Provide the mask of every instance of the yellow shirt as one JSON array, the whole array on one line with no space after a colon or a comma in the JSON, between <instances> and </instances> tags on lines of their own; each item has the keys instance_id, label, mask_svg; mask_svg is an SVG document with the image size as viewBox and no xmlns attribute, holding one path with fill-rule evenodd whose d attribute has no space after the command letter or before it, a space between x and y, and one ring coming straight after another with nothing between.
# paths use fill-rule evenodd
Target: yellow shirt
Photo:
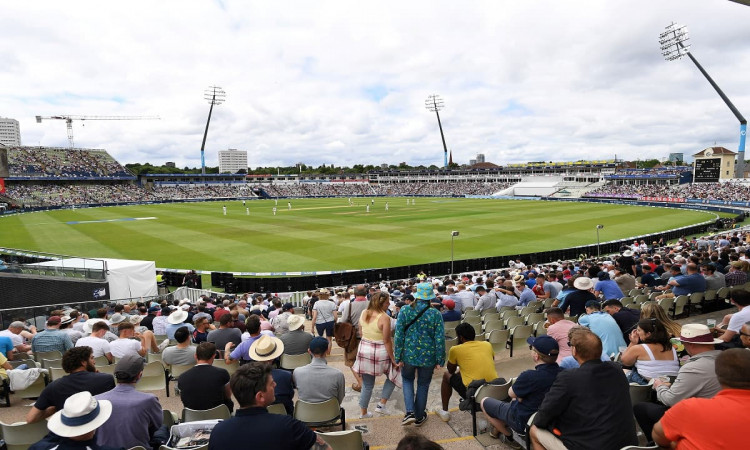
<instances>
[{"instance_id":1,"label":"yellow shirt","mask_svg":"<svg viewBox=\"0 0 750 450\"><path fill-rule=\"evenodd\" d=\"M6 370L3 366L8 360L7 360L6 356L1 353L0 354L0 377L4 378L8 378Z\"/></svg>"},{"instance_id":2,"label":"yellow shirt","mask_svg":"<svg viewBox=\"0 0 750 450\"><path fill-rule=\"evenodd\" d=\"M484 341L467 341L462 344L456 345L450 348L448 358L449 363L458 365L462 379L463 384L467 386L474 380L484 379L486 382L498 378L494 363L494 352L491 344Z\"/></svg>"}]
</instances>

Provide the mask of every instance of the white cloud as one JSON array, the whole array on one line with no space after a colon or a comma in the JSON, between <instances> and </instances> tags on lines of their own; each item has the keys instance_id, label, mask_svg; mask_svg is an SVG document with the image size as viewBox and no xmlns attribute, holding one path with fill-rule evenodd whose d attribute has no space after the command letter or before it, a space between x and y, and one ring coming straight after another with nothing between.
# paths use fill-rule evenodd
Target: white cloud
<instances>
[{"instance_id":1,"label":"white cloud","mask_svg":"<svg viewBox=\"0 0 750 450\"><path fill-rule=\"evenodd\" d=\"M738 142L738 122L689 59L667 63L661 58L656 37L673 19L689 26L694 54L742 112L750 116L750 95L744 85L750 68L750 8L724 0L678 0L617 2L512 0L466 2L428 1L362 3L341 1L213 2L189 0L160 2L13 2L6 4L0 22L4 37L0 42L0 86L0 115L19 119L25 145L67 145L64 121L35 122L34 115L160 115L161 121L93 121L73 123L77 146L107 149L122 162L177 162L178 166L198 165L208 105L202 98L205 87L216 84L227 90L227 101L214 109L206 147L207 164L216 165L216 151L229 148L248 149L250 165L391 163L442 164L443 152L435 116L423 107L426 96L438 92L446 102L441 115L447 144L456 162L467 162L478 152L498 164L521 161L664 157L673 150L690 154L715 143L735 150Z\"/></svg>"}]
</instances>

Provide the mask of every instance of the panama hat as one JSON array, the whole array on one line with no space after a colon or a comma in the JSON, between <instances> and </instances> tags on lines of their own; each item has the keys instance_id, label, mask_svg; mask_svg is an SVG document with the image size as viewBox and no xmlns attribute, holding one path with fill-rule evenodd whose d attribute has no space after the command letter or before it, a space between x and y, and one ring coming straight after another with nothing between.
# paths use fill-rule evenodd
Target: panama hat
<instances>
[{"instance_id":1,"label":"panama hat","mask_svg":"<svg viewBox=\"0 0 750 450\"><path fill-rule=\"evenodd\" d=\"M593 282L590 278L581 276L575 279L574 283L574 287L577 289L582 290L588 290L594 287L594 283Z\"/></svg>"},{"instance_id":2,"label":"panama hat","mask_svg":"<svg viewBox=\"0 0 750 450\"><path fill-rule=\"evenodd\" d=\"M97 401L88 391L82 391L67 398L64 404L64 408L50 417L47 424L48 429L59 436L66 437L75 437L84 435L98 428L102 425L110 418L112 411L112 405L110 401L104 400Z\"/></svg>"},{"instance_id":3,"label":"panama hat","mask_svg":"<svg viewBox=\"0 0 750 450\"><path fill-rule=\"evenodd\" d=\"M722 339L715 339L707 325L701 324L686 324L681 327L681 330L679 340L683 342L695 344L704 344L711 345L723 343Z\"/></svg>"},{"instance_id":4,"label":"panama hat","mask_svg":"<svg viewBox=\"0 0 750 450\"><path fill-rule=\"evenodd\" d=\"M270 361L280 356L284 351L284 343L278 338L266 335L263 335L254 342L253 342L249 350L249 357L255 361Z\"/></svg>"},{"instance_id":5,"label":"panama hat","mask_svg":"<svg viewBox=\"0 0 750 450\"><path fill-rule=\"evenodd\" d=\"M98 322L106 322L106 320L105 319L97 318L93 318L95 319L90 319L85 322L83 326L83 329L86 334L91 334L93 325Z\"/></svg>"},{"instance_id":6,"label":"panama hat","mask_svg":"<svg viewBox=\"0 0 750 450\"><path fill-rule=\"evenodd\" d=\"M170 314L167 319L167 321L171 324L180 324L184 322L188 317L188 312L181 309L178 309Z\"/></svg>"},{"instance_id":7,"label":"panama hat","mask_svg":"<svg viewBox=\"0 0 750 450\"><path fill-rule=\"evenodd\" d=\"M288 328L291 332L292 331L299 329L304 323L304 317L300 315L291 315L287 318Z\"/></svg>"},{"instance_id":8,"label":"panama hat","mask_svg":"<svg viewBox=\"0 0 750 450\"><path fill-rule=\"evenodd\" d=\"M633 256L633 252L631 250L627 250L622 253L622 256L626 257L630 257Z\"/></svg>"},{"instance_id":9,"label":"panama hat","mask_svg":"<svg viewBox=\"0 0 750 450\"><path fill-rule=\"evenodd\" d=\"M123 322L127 320L127 318L125 315L118 313L114 313L109 319L111 324L117 324Z\"/></svg>"},{"instance_id":10,"label":"panama hat","mask_svg":"<svg viewBox=\"0 0 750 450\"><path fill-rule=\"evenodd\" d=\"M128 321L132 324L135 325L140 323L141 321L145 316L139 315L131 315L128 317Z\"/></svg>"}]
</instances>

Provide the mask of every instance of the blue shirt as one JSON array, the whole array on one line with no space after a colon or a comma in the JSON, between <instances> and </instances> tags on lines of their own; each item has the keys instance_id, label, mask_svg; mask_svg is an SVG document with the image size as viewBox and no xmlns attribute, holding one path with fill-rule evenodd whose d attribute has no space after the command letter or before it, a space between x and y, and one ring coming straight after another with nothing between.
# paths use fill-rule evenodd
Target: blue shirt
<instances>
[{"instance_id":1,"label":"blue shirt","mask_svg":"<svg viewBox=\"0 0 750 450\"><path fill-rule=\"evenodd\" d=\"M461 312L454 310L447 310L442 313L443 321L445 322L460 321L461 319Z\"/></svg>"},{"instance_id":2,"label":"blue shirt","mask_svg":"<svg viewBox=\"0 0 750 450\"><path fill-rule=\"evenodd\" d=\"M257 336L251 336L248 340L244 341L234 348L230 354L230 358L234 360L239 359L247 361L251 361L252 360L249 355L249 350L253 342L254 342L262 336L262 334L258 334Z\"/></svg>"},{"instance_id":3,"label":"blue shirt","mask_svg":"<svg viewBox=\"0 0 750 450\"><path fill-rule=\"evenodd\" d=\"M210 437L208 450L287 450L310 449L316 441L316 434L301 422L288 415L270 414L265 407L250 407L237 410L234 417L220 422L213 429Z\"/></svg>"},{"instance_id":4,"label":"blue shirt","mask_svg":"<svg viewBox=\"0 0 750 450\"><path fill-rule=\"evenodd\" d=\"M516 424L511 424L514 429L523 431L530 416L537 411L543 400L545 395L549 390L556 378L558 373L562 370L556 362L551 364L540 364L536 366L534 370L526 370L519 375L512 387L513 391L522 401L513 400L511 404L511 409L514 413Z\"/></svg>"},{"instance_id":5,"label":"blue shirt","mask_svg":"<svg viewBox=\"0 0 750 450\"><path fill-rule=\"evenodd\" d=\"M602 340L603 352L608 355L619 352L619 347L623 347L627 345L624 340L622 331L614 318L605 312L599 311L593 313L580 316L578 322L581 325L590 328Z\"/></svg>"},{"instance_id":6,"label":"blue shirt","mask_svg":"<svg viewBox=\"0 0 750 450\"><path fill-rule=\"evenodd\" d=\"M192 337L192 334L195 329L193 325L189 323L185 322L178 324L174 324L168 323L166 327L166 334L169 339L175 339L174 335L176 330L184 326L187 327L190 334Z\"/></svg>"},{"instance_id":7,"label":"blue shirt","mask_svg":"<svg viewBox=\"0 0 750 450\"><path fill-rule=\"evenodd\" d=\"M611 280L601 280L596 283L594 289L596 291L602 292L603 297L605 300L614 299L619 299L625 296L622 291L615 281L610 279Z\"/></svg>"},{"instance_id":8,"label":"blue shirt","mask_svg":"<svg viewBox=\"0 0 750 450\"><path fill-rule=\"evenodd\" d=\"M14 348L12 341L9 337L3 336L1 337L0 338L0 353L2 353L7 359L8 351L12 351Z\"/></svg>"},{"instance_id":9,"label":"blue shirt","mask_svg":"<svg viewBox=\"0 0 750 450\"><path fill-rule=\"evenodd\" d=\"M524 307L528 305L529 303L537 300L536 296L531 288L527 288L520 292L519 302L518 306Z\"/></svg>"},{"instance_id":10,"label":"blue shirt","mask_svg":"<svg viewBox=\"0 0 750 450\"><path fill-rule=\"evenodd\" d=\"M677 282L679 286L673 286L672 291L675 296L684 295L689 295L695 292L702 292L706 290L706 283L705 279L702 275L695 273L696 274L684 275L675 277L675 282Z\"/></svg>"}]
</instances>

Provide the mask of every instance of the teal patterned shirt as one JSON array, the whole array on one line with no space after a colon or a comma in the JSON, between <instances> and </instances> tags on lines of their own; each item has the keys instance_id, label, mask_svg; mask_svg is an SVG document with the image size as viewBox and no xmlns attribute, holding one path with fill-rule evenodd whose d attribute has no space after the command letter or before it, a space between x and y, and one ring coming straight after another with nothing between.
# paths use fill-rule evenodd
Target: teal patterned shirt
<instances>
[{"instance_id":1,"label":"teal patterned shirt","mask_svg":"<svg viewBox=\"0 0 750 450\"><path fill-rule=\"evenodd\" d=\"M401 308L397 320L394 340L395 344L394 354L397 362L404 362L413 366L422 367L429 367L439 365L443 366L445 361L445 342L444 325L442 316L438 310L431 307L429 301L416 301L415 307L405 306ZM409 328L405 334L404 329L424 308L429 308Z\"/></svg>"}]
</instances>

